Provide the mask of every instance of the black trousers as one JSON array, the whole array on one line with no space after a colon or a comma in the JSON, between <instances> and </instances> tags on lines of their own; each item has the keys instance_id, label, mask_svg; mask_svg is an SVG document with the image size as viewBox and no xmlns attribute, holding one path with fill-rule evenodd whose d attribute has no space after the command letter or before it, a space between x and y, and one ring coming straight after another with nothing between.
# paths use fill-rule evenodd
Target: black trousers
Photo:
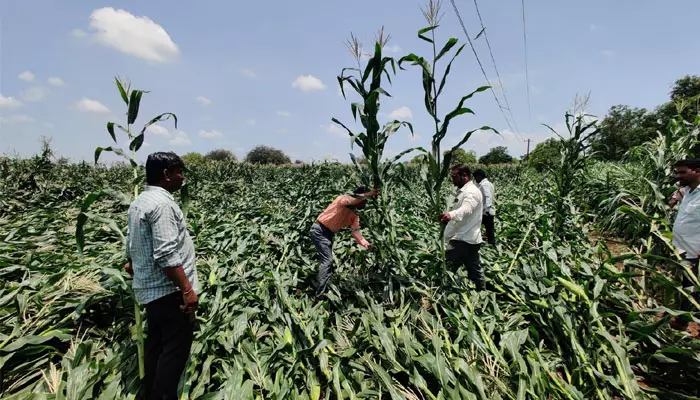
<instances>
[{"instance_id":1,"label":"black trousers","mask_svg":"<svg viewBox=\"0 0 700 400\"><path fill-rule=\"evenodd\" d=\"M181 292L178 291L147 304L146 309L148 325L148 335L146 340L145 361L145 385L146 400L178 400L177 388L189 356L194 334L195 319L193 314L186 314L179 307L184 304Z\"/></svg>"},{"instance_id":2,"label":"black trousers","mask_svg":"<svg viewBox=\"0 0 700 400\"><path fill-rule=\"evenodd\" d=\"M488 244L493 245L495 244L495 223L494 225L495 216L491 215L483 215L482 220L486 233L487 239Z\"/></svg>"},{"instance_id":3,"label":"black trousers","mask_svg":"<svg viewBox=\"0 0 700 400\"><path fill-rule=\"evenodd\" d=\"M317 222L311 226L310 235L312 240L316 248L318 259L320 264L315 284L316 288L316 292L315 293L317 297L323 294L327 290L327 286L332 276L333 270L333 254L332 250L334 234L331 230Z\"/></svg>"},{"instance_id":4,"label":"black trousers","mask_svg":"<svg viewBox=\"0 0 700 400\"><path fill-rule=\"evenodd\" d=\"M446 260L448 265L452 268L458 268L466 266L469 279L474 282L478 290L483 290L485 287L485 279L484 270L480 263L480 258L479 254L480 244L470 244L462 241L452 240L450 243L451 249L446 251Z\"/></svg>"},{"instance_id":5,"label":"black trousers","mask_svg":"<svg viewBox=\"0 0 700 400\"><path fill-rule=\"evenodd\" d=\"M700 262L700 259L697 258L693 259L687 259L686 261L690 264L692 272L700 279L700 270L699 266ZM682 296L680 304L680 309L686 311L690 311L694 309L690 301ZM682 281L683 288L694 288L694 283L688 276L684 271ZM697 291L690 293L696 300L700 299Z\"/></svg>"}]
</instances>

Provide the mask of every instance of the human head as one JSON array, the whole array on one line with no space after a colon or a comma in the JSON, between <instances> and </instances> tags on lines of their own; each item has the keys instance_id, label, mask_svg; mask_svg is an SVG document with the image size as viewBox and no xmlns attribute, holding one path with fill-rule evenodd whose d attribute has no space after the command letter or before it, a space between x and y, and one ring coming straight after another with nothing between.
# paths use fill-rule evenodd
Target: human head
<instances>
[{"instance_id":1,"label":"human head","mask_svg":"<svg viewBox=\"0 0 700 400\"><path fill-rule=\"evenodd\" d=\"M369 188L362 186L356 188L353 192L354 194L359 195L365 194L370 192ZM361 203L356 206L356 208L361 210L365 208L367 203L367 200L363 200Z\"/></svg>"},{"instance_id":2,"label":"human head","mask_svg":"<svg viewBox=\"0 0 700 400\"><path fill-rule=\"evenodd\" d=\"M157 152L149 155L146 164L146 178L148 185L155 186L159 186L171 192L175 192L181 188L184 182L184 171L185 165L183 160L176 154L172 152Z\"/></svg>"},{"instance_id":3,"label":"human head","mask_svg":"<svg viewBox=\"0 0 700 400\"><path fill-rule=\"evenodd\" d=\"M475 180L479 183L484 179L487 177L485 171L481 169L477 169L473 174Z\"/></svg>"},{"instance_id":4,"label":"human head","mask_svg":"<svg viewBox=\"0 0 700 400\"><path fill-rule=\"evenodd\" d=\"M675 165L675 172L676 178L679 183L684 186L689 186L696 188L700 183L700 159L687 159L679 161Z\"/></svg>"},{"instance_id":5,"label":"human head","mask_svg":"<svg viewBox=\"0 0 700 400\"><path fill-rule=\"evenodd\" d=\"M470 168L463 164L459 164L452 167L450 176L452 181L454 185L460 188L470 181L470 177L471 173Z\"/></svg>"}]
</instances>

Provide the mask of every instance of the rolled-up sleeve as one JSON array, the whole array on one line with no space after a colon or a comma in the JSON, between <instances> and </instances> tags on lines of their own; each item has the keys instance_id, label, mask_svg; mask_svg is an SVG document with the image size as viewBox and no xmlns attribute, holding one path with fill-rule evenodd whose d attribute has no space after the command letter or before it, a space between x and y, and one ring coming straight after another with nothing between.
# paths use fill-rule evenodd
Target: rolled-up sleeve
<instances>
[{"instance_id":1,"label":"rolled-up sleeve","mask_svg":"<svg viewBox=\"0 0 700 400\"><path fill-rule=\"evenodd\" d=\"M183 260L179 250L179 242L178 238L179 232L177 215L174 209L169 205L163 205L154 209L149 219L152 227L153 251L153 255L155 263L158 267L165 268L182 266Z\"/></svg>"},{"instance_id":2,"label":"rolled-up sleeve","mask_svg":"<svg viewBox=\"0 0 700 400\"><path fill-rule=\"evenodd\" d=\"M348 195L344 195L340 198L339 203L340 205L345 207L358 205L367 199L360 198L356 198L352 196Z\"/></svg>"},{"instance_id":3,"label":"rolled-up sleeve","mask_svg":"<svg viewBox=\"0 0 700 400\"><path fill-rule=\"evenodd\" d=\"M475 208L478 206L479 200L477 197L470 193L466 193L459 207L459 208L449 212L451 220L460 221L465 217L473 213Z\"/></svg>"}]
</instances>

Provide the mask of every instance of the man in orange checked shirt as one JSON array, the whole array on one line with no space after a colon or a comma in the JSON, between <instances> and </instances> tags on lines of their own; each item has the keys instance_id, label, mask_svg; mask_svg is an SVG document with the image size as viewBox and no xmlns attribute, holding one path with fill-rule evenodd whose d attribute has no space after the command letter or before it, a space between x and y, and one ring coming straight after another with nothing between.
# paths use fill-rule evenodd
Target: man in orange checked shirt
<instances>
[{"instance_id":1,"label":"man in orange checked shirt","mask_svg":"<svg viewBox=\"0 0 700 400\"><path fill-rule=\"evenodd\" d=\"M317 219L310 229L311 238L317 250L320 266L315 284L317 298L325 292L332 275L333 261L332 247L334 234L346 227L350 227L353 235L358 244L368 249L372 247L360 232L359 218L355 211L365 208L368 199L379 195L377 188L371 191L363 186L354 190L354 195L341 195L336 198Z\"/></svg>"}]
</instances>

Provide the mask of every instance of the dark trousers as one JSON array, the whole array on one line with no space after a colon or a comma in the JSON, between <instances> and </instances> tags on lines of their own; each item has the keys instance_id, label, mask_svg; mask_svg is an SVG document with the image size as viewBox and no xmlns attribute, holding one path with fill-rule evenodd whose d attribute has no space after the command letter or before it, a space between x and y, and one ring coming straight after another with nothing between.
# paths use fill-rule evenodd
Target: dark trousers
<instances>
[{"instance_id":1,"label":"dark trousers","mask_svg":"<svg viewBox=\"0 0 700 400\"><path fill-rule=\"evenodd\" d=\"M485 230L488 244L495 245L495 223L494 225L495 216L491 215L483 215L482 220Z\"/></svg>"},{"instance_id":2,"label":"dark trousers","mask_svg":"<svg viewBox=\"0 0 700 400\"><path fill-rule=\"evenodd\" d=\"M333 264L333 256L332 249L334 233L329 229L317 222L312 225L310 232L310 236L316 248L318 257L320 264L315 284L316 288L316 296L319 296L327 290L327 286L332 276Z\"/></svg>"},{"instance_id":3,"label":"dark trousers","mask_svg":"<svg viewBox=\"0 0 700 400\"><path fill-rule=\"evenodd\" d=\"M446 260L448 265L453 268L457 268L466 267L468 273L469 279L474 282L478 290L483 290L485 287L485 277L483 268L480 263L480 259L479 254L480 244L470 244L462 241L452 240L450 244L452 248L446 251Z\"/></svg>"},{"instance_id":4,"label":"dark trousers","mask_svg":"<svg viewBox=\"0 0 700 400\"><path fill-rule=\"evenodd\" d=\"M177 388L189 356L194 334L194 314L186 314L179 307L184 304L182 295L179 291L146 304L146 309L148 325L148 334L146 342L145 359L145 385L146 399L153 400L178 400Z\"/></svg>"},{"instance_id":5,"label":"dark trousers","mask_svg":"<svg viewBox=\"0 0 700 400\"><path fill-rule=\"evenodd\" d=\"M700 279L700 270L699 266L700 262L700 259L697 258L693 259L689 259L685 260L690 264L692 272ZM683 296L680 303L680 309L685 311L689 311L694 309L694 308L689 300ZM688 276L684 271L682 281L683 288L695 288L695 284ZM697 301L700 297L697 291L699 289L695 289L690 295L694 297Z\"/></svg>"}]
</instances>

